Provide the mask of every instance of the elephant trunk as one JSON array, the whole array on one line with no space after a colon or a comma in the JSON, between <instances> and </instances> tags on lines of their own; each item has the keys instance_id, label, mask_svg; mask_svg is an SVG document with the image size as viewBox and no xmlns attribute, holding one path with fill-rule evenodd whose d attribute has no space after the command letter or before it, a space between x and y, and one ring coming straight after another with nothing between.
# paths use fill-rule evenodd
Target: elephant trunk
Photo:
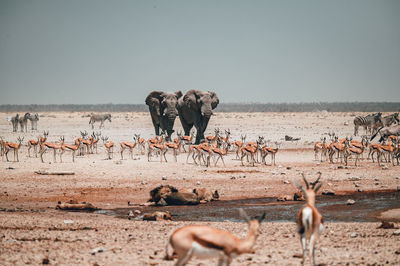
<instances>
[{"instance_id":1,"label":"elephant trunk","mask_svg":"<svg viewBox=\"0 0 400 266\"><path fill-rule=\"evenodd\" d=\"M167 133L167 141L170 141L171 139L171 135L172 135L174 131L173 129L175 120L177 115L174 113L168 113L164 118L165 123L164 127L164 131L165 129Z\"/></svg>"}]
</instances>

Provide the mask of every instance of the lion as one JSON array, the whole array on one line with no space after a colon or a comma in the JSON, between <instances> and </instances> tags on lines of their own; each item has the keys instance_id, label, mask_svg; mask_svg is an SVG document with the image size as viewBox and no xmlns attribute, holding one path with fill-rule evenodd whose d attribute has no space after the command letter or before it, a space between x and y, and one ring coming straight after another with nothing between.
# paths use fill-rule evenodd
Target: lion
<instances>
[{"instance_id":1,"label":"lion","mask_svg":"<svg viewBox=\"0 0 400 266\"><path fill-rule=\"evenodd\" d=\"M199 201L202 202L207 202L219 200L219 194L217 190L216 189L213 193L212 191L205 188L201 188L199 189L195 188L194 190L193 188L193 194L194 192L197 196Z\"/></svg>"},{"instance_id":2,"label":"lion","mask_svg":"<svg viewBox=\"0 0 400 266\"><path fill-rule=\"evenodd\" d=\"M205 188L198 189L196 188L194 189L178 191L175 187L168 185L161 185L150 191L150 197L149 201L154 203L158 205L163 205L162 203L169 205L194 205L219 199L218 191L213 192Z\"/></svg>"}]
</instances>

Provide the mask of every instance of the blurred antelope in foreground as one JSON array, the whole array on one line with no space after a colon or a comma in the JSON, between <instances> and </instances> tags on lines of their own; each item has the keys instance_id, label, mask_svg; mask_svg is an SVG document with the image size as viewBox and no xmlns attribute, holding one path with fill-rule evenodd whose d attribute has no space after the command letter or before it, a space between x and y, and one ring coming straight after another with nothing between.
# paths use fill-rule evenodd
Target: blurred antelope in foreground
<instances>
[{"instance_id":1,"label":"blurred antelope in foreground","mask_svg":"<svg viewBox=\"0 0 400 266\"><path fill-rule=\"evenodd\" d=\"M20 137L17 138L18 142L19 143L5 142L4 145L4 153L6 157L7 162L9 161L8 156L8 152L12 149L14 152L14 162L16 158L16 161L19 162L18 153L19 148L20 150L21 144L24 138L21 139Z\"/></svg>"},{"instance_id":2,"label":"blurred antelope in foreground","mask_svg":"<svg viewBox=\"0 0 400 266\"><path fill-rule=\"evenodd\" d=\"M303 266L305 263L306 254L307 248L307 240L308 242L308 246L310 262L310 265L315 265L315 243L322 232L323 228L323 218L315 206L315 198L316 194L321 187L322 186L322 182L318 184L321 175L320 171L318 178L313 182L309 183L306 179L303 172L302 175L306 188L300 185L293 179L292 180L293 184L300 190L301 190L306 200L306 205L301 208L298 214L297 219L297 231L300 235L301 244L303 253L302 264Z\"/></svg>"},{"instance_id":3,"label":"blurred antelope in foreground","mask_svg":"<svg viewBox=\"0 0 400 266\"><path fill-rule=\"evenodd\" d=\"M233 258L239 255L247 253L254 253L253 247L259 234L260 223L265 219L266 214L265 211L261 217L251 220L244 211L240 209L241 216L247 221L249 228L247 236L243 239L237 237L228 231L213 228L209 226L195 225L188 225L174 231L169 237L166 247L166 260L172 260L172 256L168 255L168 247L170 244L178 258L178 260L175 265L180 266L185 265L193 256L201 259L218 258L218 265L222 265L224 263L229 266Z\"/></svg>"}]
</instances>

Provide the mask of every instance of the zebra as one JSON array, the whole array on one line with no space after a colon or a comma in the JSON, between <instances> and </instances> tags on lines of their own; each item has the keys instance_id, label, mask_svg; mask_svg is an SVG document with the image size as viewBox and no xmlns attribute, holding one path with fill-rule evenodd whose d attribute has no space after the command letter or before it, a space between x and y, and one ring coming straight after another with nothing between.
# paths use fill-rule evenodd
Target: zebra
<instances>
[{"instance_id":1,"label":"zebra","mask_svg":"<svg viewBox=\"0 0 400 266\"><path fill-rule=\"evenodd\" d=\"M400 125L396 125L388 127L383 127L379 128L375 134L371 137L370 141L372 141L376 136L379 133L381 137L379 140L379 142L381 142L385 140L388 136L392 135L396 136L400 136Z\"/></svg>"},{"instance_id":2,"label":"zebra","mask_svg":"<svg viewBox=\"0 0 400 266\"><path fill-rule=\"evenodd\" d=\"M399 112L395 113L391 115L386 116L382 118L383 126L389 127L391 125L395 123L399 124L400 120L399 122L399 113L397 113Z\"/></svg>"},{"instance_id":3,"label":"zebra","mask_svg":"<svg viewBox=\"0 0 400 266\"><path fill-rule=\"evenodd\" d=\"M28 118L31 122L31 130L37 130L37 121L39 120L39 116L37 112L34 116L31 116Z\"/></svg>"},{"instance_id":4,"label":"zebra","mask_svg":"<svg viewBox=\"0 0 400 266\"><path fill-rule=\"evenodd\" d=\"M100 121L100 125L99 128L104 127L104 121L109 120L111 123L111 114L93 114L92 112L89 123L90 124L92 125L92 129L94 129L94 123L98 121Z\"/></svg>"},{"instance_id":5,"label":"zebra","mask_svg":"<svg viewBox=\"0 0 400 266\"><path fill-rule=\"evenodd\" d=\"M19 118L19 114L17 114L13 117L11 117L10 121L11 121L13 128L13 132L17 132L18 128Z\"/></svg>"},{"instance_id":6,"label":"zebra","mask_svg":"<svg viewBox=\"0 0 400 266\"><path fill-rule=\"evenodd\" d=\"M21 132L24 132L24 128L26 133L27 131L27 120L30 119L31 116L30 113L25 113L25 115L24 116L19 118L19 121Z\"/></svg>"},{"instance_id":7,"label":"zebra","mask_svg":"<svg viewBox=\"0 0 400 266\"><path fill-rule=\"evenodd\" d=\"M361 126L363 126L367 134L368 132L368 128L370 132L374 127L376 129L382 126L382 114L380 111L379 113L371 114L370 114L366 116L359 116L355 117L353 122L354 124L354 135L356 136L358 133L358 128Z\"/></svg>"}]
</instances>

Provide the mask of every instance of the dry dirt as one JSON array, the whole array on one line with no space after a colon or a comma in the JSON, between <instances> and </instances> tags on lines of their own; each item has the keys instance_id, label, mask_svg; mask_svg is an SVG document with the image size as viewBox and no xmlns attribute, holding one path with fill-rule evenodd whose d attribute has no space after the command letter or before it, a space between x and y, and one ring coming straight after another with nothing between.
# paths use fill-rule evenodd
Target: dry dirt
<instances>
[{"instance_id":1,"label":"dry dirt","mask_svg":"<svg viewBox=\"0 0 400 266\"><path fill-rule=\"evenodd\" d=\"M167 154L168 163L160 163L158 158L153 157L151 163L135 149L134 160L130 159L126 150L122 161L117 146L112 160L107 160L103 146L99 145L98 153L76 158L76 162L72 164L71 153L64 154L63 163L53 163L52 153L48 152L44 155L45 163L41 163L39 158L28 157L26 141L35 138L45 130L50 130L49 141L57 141L62 135L69 144L84 130L90 131L88 113L69 112L41 113L37 131L11 133L12 126L6 119L12 113L0 113L0 136L9 141L16 141L18 136L25 136L24 144L19 153L20 162L6 162L4 157L0 164L1 181L0 194L0 265L36 264L45 263L64 265L78 264L89 265L173 265L172 261L163 260L167 235L173 230L191 222L144 222L118 218L97 213L67 212L54 209L58 201L76 200L89 202L102 209L128 208L128 200L133 204L140 204L147 201L151 189L160 184L168 184L181 188L206 187L220 191L221 200L274 197L292 194L295 190L292 185L283 183L293 177L299 179L301 170L313 178L318 170L323 173L324 189L332 189L338 194L351 194L360 189L364 191L396 191L400 185L400 167L385 163L385 168L368 160L361 161L359 166L355 168L353 160L348 167L339 168L340 163L331 164L314 160L313 142L319 140L322 135L334 130L341 138L353 133L352 119L359 113L218 113L211 119L206 135L212 133L215 127L231 130L231 140L239 139L240 134L246 134L248 142L260 135L271 141L273 147L278 140L280 150L276 157L277 165L242 166L231 152L225 160L226 168L219 162L216 167L207 168L190 163L186 164L186 154L180 154L176 164L171 153ZM393 234L397 229L378 229L379 223L348 223L328 221L316 249L316 263L328 265L400 264L400 235ZM231 265L298 265L302 260L297 256L301 250L294 222L268 222L262 223L261 232L255 247L256 253L243 255L235 259ZM154 134L149 113L112 113L112 123L106 122L102 133L116 143L120 141L131 141L135 132L148 139ZM239 236L244 236L247 231L245 223L227 222L201 222L215 227L228 230ZM400 216L399 208L375 214L399 226ZM37 171L73 171L76 175L60 176L50 176L33 174ZM192 260L188 265L203 265L216 264L215 260ZM286 142L282 140L285 135L302 138L297 142ZM180 130L181 126L177 118L175 128ZM14 160L11 152L8 159ZM97 123L94 130L99 131Z\"/></svg>"}]
</instances>

